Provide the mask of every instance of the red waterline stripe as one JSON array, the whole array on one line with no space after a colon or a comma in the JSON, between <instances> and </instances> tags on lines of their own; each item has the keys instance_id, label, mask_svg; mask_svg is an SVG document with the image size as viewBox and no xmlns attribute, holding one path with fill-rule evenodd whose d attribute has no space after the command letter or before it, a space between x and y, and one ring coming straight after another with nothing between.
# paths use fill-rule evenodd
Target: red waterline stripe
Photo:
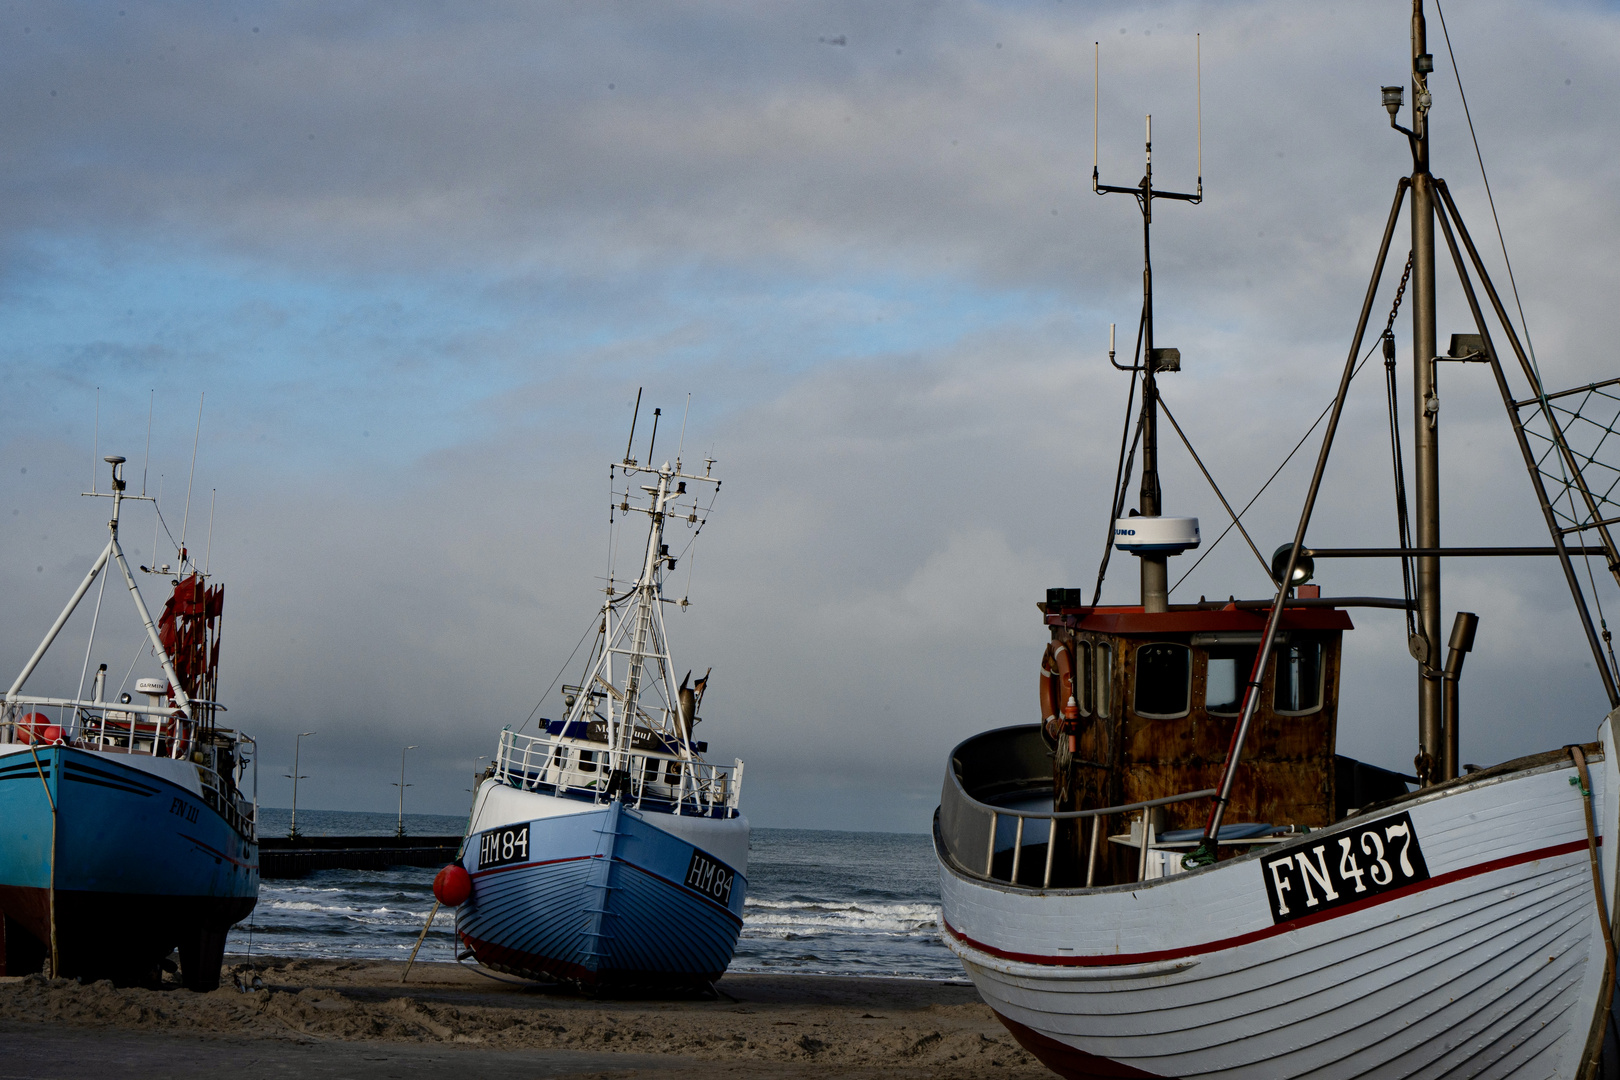
<instances>
[{"instance_id":1,"label":"red waterline stripe","mask_svg":"<svg viewBox=\"0 0 1620 1080\"><path fill-rule=\"evenodd\" d=\"M987 954L1003 959L1044 966L1067 967L1124 966L1180 958L1230 949L1457 881L1525 863L1586 850L1588 844L1583 840L1575 841L1505 857L1453 871L1385 893L1340 906L1330 910L1276 924L1271 927L1199 945L1148 952L1102 956L1054 956L1013 952L999 949L970 938L941 918L947 932L960 941Z\"/></svg>"},{"instance_id":2,"label":"red waterline stripe","mask_svg":"<svg viewBox=\"0 0 1620 1080\"><path fill-rule=\"evenodd\" d=\"M211 846L194 837L184 834L179 834L181 838L191 842L197 846L214 855L245 869L258 869L258 864L249 864Z\"/></svg>"}]
</instances>

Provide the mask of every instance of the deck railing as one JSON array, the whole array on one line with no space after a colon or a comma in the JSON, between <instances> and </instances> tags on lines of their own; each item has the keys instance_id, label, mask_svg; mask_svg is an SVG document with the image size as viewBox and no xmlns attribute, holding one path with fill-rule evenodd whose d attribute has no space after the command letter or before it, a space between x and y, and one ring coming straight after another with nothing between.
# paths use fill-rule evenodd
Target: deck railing
<instances>
[{"instance_id":1,"label":"deck railing","mask_svg":"<svg viewBox=\"0 0 1620 1080\"><path fill-rule=\"evenodd\" d=\"M1014 803L1052 796L1051 759L1036 725L1029 725L986 732L963 742L953 751L947 770L938 815L938 836L947 853L962 871L985 880L1019 884L1026 848L1044 848L1040 888L1051 888L1058 831L1062 822L1075 821L1081 830L1090 818L1085 886L1092 887L1104 827L1108 816L1148 811L1152 808L1215 796L1214 788L1111 807L1059 812L998 805L975 796ZM1144 822L1137 877L1145 876L1150 839ZM997 874L997 857L1011 851L1005 875ZM1036 822L1033 837L1027 823Z\"/></svg>"},{"instance_id":2,"label":"deck railing","mask_svg":"<svg viewBox=\"0 0 1620 1080\"><path fill-rule=\"evenodd\" d=\"M235 830L249 841L256 840L257 804L257 748L255 740L245 734L210 728L237 742L240 759L252 763L252 792L244 793L232 778L219 771L221 744L207 736L197 738L198 724L172 715L173 705L157 707L120 703L113 709L107 703L48 698L17 698L0 716L0 743L36 741L40 732L20 720L21 707L71 707L76 710L71 731L63 731L66 744L89 751L189 760L197 770L203 801L228 821ZM243 746L252 748L251 756L240 753ZM210 701L200 704L224 710Z\"/></svg>"},{"instance_id":3,"label":"deck railing","mask_svg":"<svg viewBox=\"0 0 1620 1080\"><path fill-rule=\"evenodd\" d=\"M619 757L629 787L625 800L638 808L646 801L671 803L676 814L732 817L738 813L743 764L739 759L729 766L712 764L674 753L634 750ZM549 735L527 735L503 729L493 775L498 781L527 791L547 787L561 794L591 795L597 802L607 799L610 776L609 746L602 744L586 744Z\"/></svg>"}]
</instances>

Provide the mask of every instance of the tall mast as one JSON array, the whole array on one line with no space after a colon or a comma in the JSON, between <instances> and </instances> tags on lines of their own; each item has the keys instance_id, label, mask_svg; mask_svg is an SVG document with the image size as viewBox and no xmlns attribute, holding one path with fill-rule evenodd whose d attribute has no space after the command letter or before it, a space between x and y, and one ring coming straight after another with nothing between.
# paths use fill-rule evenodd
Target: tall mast
<instances>
[{"instance_id":1,"label":"tall mast","mask_svg":"<svg viewBox=\"0 0 1620 1080\"><path fill-rule=\"evenodd\" d=\"M1154 344L1153 293L1151 254L1152 203L1154 199L1172 199L1196 204L1202 201L1202 179L1200 174L1196 194L1155 190L1152 185L1151 154L1151 115L1146 117L1145 172L1140 184L1130 187L1100 184L1098 167L1094 164L1093 189L1096 193L1128 193L1136 196L1143 218L1144 257L1143 274L1144 295L1142 321L1143 349L1141 368L1143 375L1142 427L1143 467L1138 509L1142 516L1156 517L1161 515L1162 497L1157 466L1157 371L1179 369L1179 351L1166 349L1162 355ZM1168 554L1164 552L1137 552L1140 562L1142 607L1149 612L1168 611Z\"/></svg>"},{"instance_id":2,"label":"tall mast","mask_svg":"<svg viewBox=\"0 0 1620 1080\"><path fill-rule=\"evenodd\" d=\"M1426 29L1422 0L1413 0L1411 35L1413 102L1412 173L1413 327L1414 395L1416 498L1416 547L1433 550L1440 546L1438 415L1436 302L1434 188L1430 170L1427 118L1432 100L1425 81L1434 64L1426 46ZM1425 556L1415 559L1418 637L1410 647L1420 666L1418 772L1425 784L1437 779L1442 750L1442 682L1439 668L1441 632L1441 568L1438 556Z\"/></svg>"},{"instance_id":3,"label":"tall mast","mask_svg":"<svg viewBox=\"0 0 1620 1080\"><path fill-rule=\"evenodd\" d=\"M1144 516L1160 516L1162 503L1157 466L1157 400L1154 338L1151 248L1152 200L1155 194L1151 182L1151 114L1146 119L1145 173L1140 186L1140 199L1144 233L1143 306L1144 373L1143 396L1143 470L1139 498L1139 511ZM1168 581L1167 556L1161 553L1145 553L1140 557L1141 603L1146 612L1162 612L1168 610Z\"/></svg>"},{"instance_id":4,"label":"tall mast","mask_svg":"<svg viewBox=\"0 0 1620 1080\"><path fill-rule=\"evenodd\" d=\"M631 747L644 665L652 634L654 609L658 602L657 572L660 561L665 509L672 472L667 465L658 472L657 489L648 489L652 497L649 533L642 571L637 587L636 623L634 627L623 701L623 725L619 733L617 750L627 751Z\"/></svg>"}]
</instances>

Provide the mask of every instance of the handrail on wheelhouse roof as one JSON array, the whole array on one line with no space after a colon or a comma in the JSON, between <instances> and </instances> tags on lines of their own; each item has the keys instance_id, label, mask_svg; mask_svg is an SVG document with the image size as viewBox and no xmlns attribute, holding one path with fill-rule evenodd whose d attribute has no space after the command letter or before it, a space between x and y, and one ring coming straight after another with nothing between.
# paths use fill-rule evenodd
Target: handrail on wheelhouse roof
<instances>
[{"instance_id":1,"label":"handrail on wheelhouse roof","mask_svg":"<svg viewBox=\"0 0 1620 1080\"><path fill-rule=\"evenodd\" d=\"M1258 631L1264 628L1271 601L1227 601L1193 605L1177 605L1162 613L1146 613L1141 606L1062 608L1050 611L1045 604L1040 605L1047 624L1091 631L1122 634L1215 631ZM1296 601L1286 605L1278 627L1285 630L1353 630L1349 614L1336 605L1344 602L1341 598L1324 602ZM1403 608L1406 603L1402 600L1394 602Z\"/></svg>"}]
</instances>

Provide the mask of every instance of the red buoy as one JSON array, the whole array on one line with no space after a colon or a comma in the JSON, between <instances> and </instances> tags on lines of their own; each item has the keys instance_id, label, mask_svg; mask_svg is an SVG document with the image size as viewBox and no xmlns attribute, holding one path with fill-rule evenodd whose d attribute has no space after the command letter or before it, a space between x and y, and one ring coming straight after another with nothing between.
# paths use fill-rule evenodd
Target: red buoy
<instances>
[{"instance_id":1,"label":"red buoy","mask_svg":"<svg viewBox=\"0 0 1620 1080\"><path fill-rule=\"evenodd\" d=\"M25 715L19 719L17 729L17 737L22 741L29 744L53 741L46 737L46 732L54 728L59 733L59 729L52 725L48 717L41 713L33 712Z\"/></svg>"},{"instance_id":2,"label":"red buoy","mask_svg":"<svg viewBox=\"0 0 1620 1080\"><path fill-rule=\"evenodd\" d=\"M61 726L52 724L38 729L40 741L46 744L55 745L64 742L63 733Z\"/></svg>"},{"instance_id":3,"label":"red buoy","mask_svg":"<svg viewBox=\"0 0 1620 1080\"><path fill-rule=\"evenodd\" d=\"M433 883L433 892L437 900L442 904L449 907L459 907L471 896L472 884L470 876L460 864L449 864L438 872Z\"/></svg>"}]
</instances>

